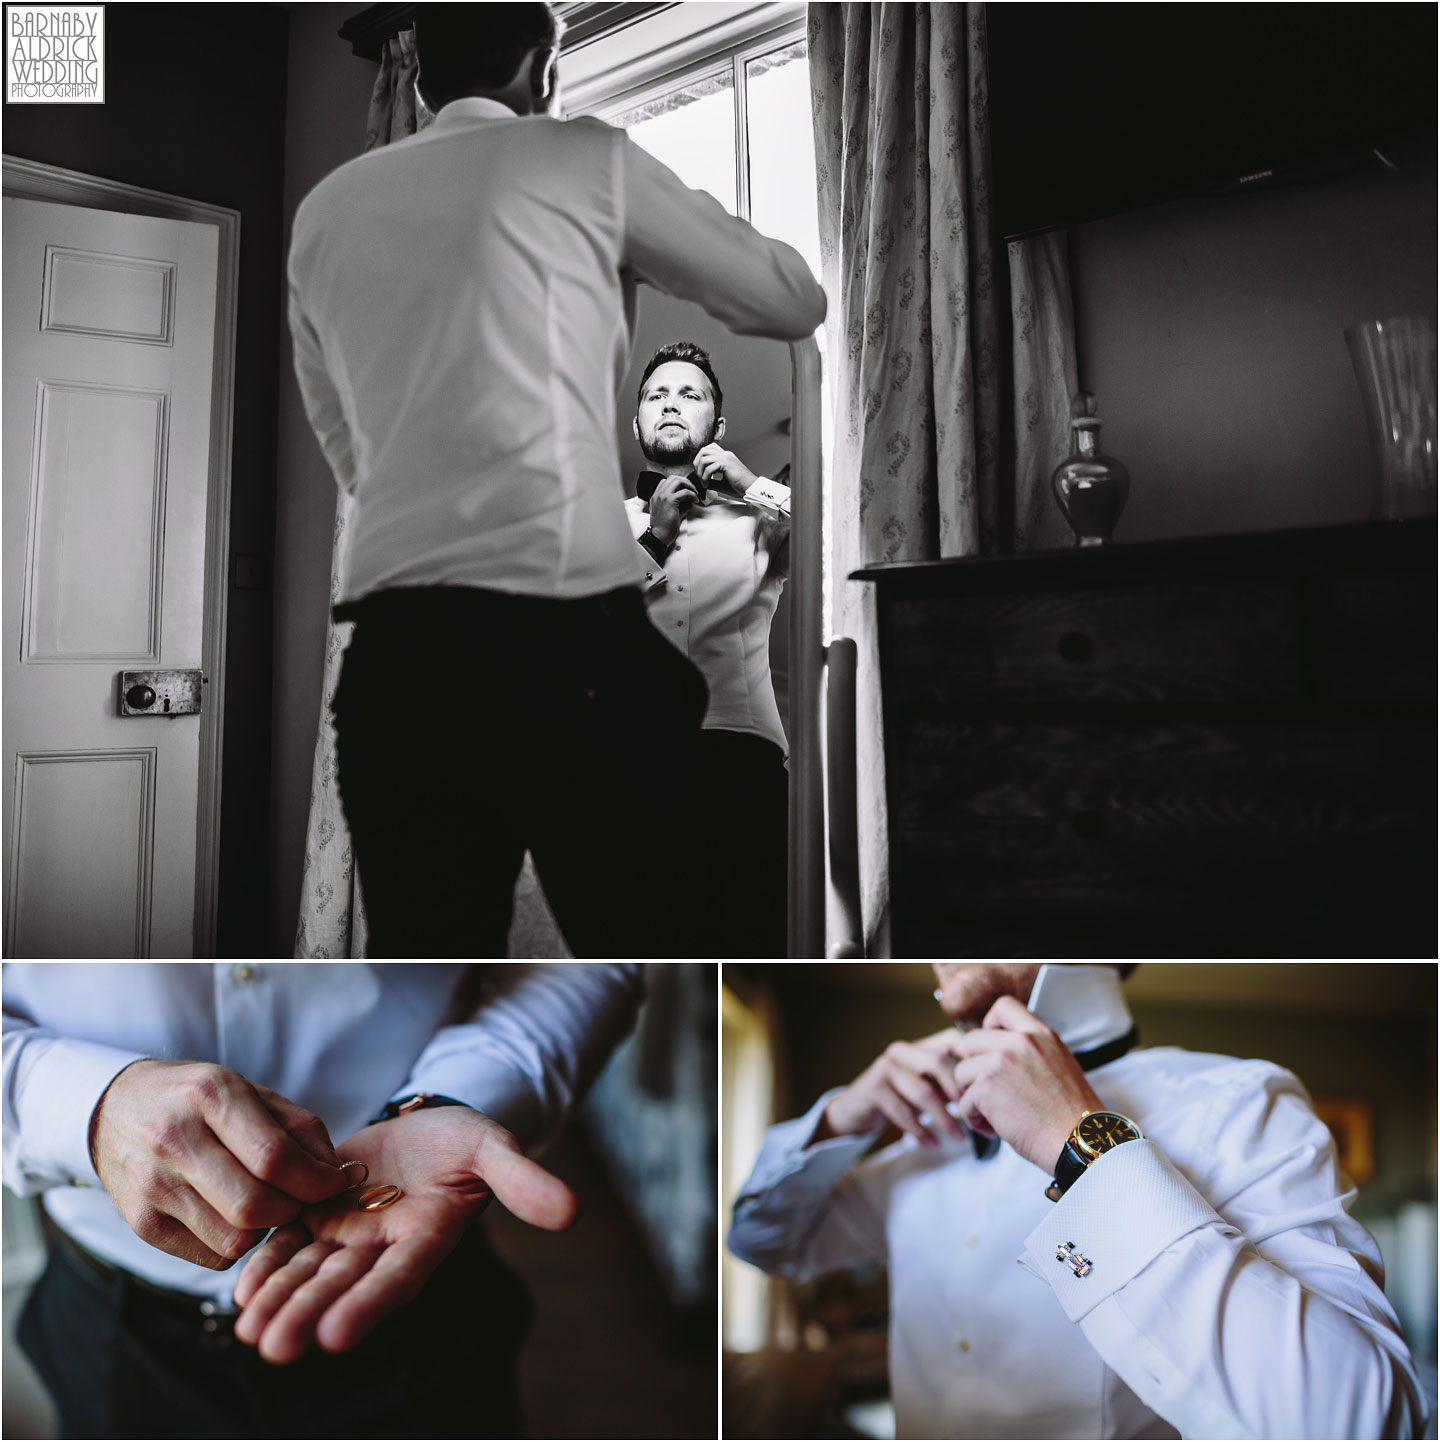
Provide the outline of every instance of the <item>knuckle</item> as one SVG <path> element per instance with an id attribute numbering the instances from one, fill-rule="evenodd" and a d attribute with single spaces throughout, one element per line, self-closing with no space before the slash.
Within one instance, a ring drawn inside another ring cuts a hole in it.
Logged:
<path id="1" fill-rule="evenodd" d="M 143 1240 L 154 1245 L 158 1245 L 158 1240 L 165 1228 L 165 1216 L 156 1208 L 145 1204 L 135 1208 L 129 1220 L 132 1230 Z"/>
<path id="2" fill-rule="evenodd" d="M 150 1150 L 155 1157 L 167 1160 L 174 1160 L 184 1155 L 187 1150 L 186 1130 L 178 1117 L 170 1116 L 155 1118 L 146 1129 Z M 146 1190 L 159 1178 L 157 1169 L 147 1167 L 142 1171 Z"/>
<path id="3" fill-rule="evenodd" d="M 267 1180 L 276 1176 L 283 1164 L 288 1151 L 287 1138 L 275 1135 L 268 1135 L 255 1144 L 250 1161 L 251 1167 L 255 1175 Z"/>
<path id="4" fill-rule="evenodd" d="M 275 1210 L 266 1194 L 260 1188 L 247 1188 L 231 1208 L 226 1220 L 239 1229 L 256 1230 L 273 1224 Z"/>

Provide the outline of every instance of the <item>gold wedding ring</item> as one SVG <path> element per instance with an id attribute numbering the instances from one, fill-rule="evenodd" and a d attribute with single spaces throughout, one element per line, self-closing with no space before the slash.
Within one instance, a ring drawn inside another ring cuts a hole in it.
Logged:
<path id="1" fill-rule="evenodd" d="M 358 1197 L 357 1204 L 362 1210 L 378 1210 L 394 1203 L 404 1194 L 402 1188 L 395 1184 L 386 1184 L 369 1190 Z"/>
<path id="2" fill-rule="evenodd" d="M 353 1160 L 338 1164 L 343 1173 L 346 1168 L 359 1167 L 363 1169 L 363 1174 L 349 1182 L 346 1188 L 347 1192 L 356 1190 L 368 1180 L 369 1170 L 368 1165 L 361 1161 Z"/>

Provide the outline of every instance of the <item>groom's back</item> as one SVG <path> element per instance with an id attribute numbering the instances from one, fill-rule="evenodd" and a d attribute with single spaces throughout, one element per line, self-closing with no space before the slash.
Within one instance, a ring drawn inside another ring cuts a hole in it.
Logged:
<path id="1" fill-rule="evenodd" d="M 316 187 L 297 212 L 290 261 L 292 300 L 312 327 L 352 438 L 356 507 L 349 552 L 348 598 L 383 584 L 494 580 L 502 557 L 508 584 L 515 587 L 515 539 L 524 533 L 533 589 L 594 589 L 633 578 L 592 573 L 595 553 L 628 556 L 615 443 L 615 394 L 626 363 L 629 339 L 623 282 L 624 214 L 623 134 L 597 122 L 515 117 L 492 100 L 455 101 L 429 130 L 348 163 Z M 392 536 L 404 524 L 413 567 L 397 573 Z M 615 529 L 615 545 L 571 547 L 570 538 Z M 537 530 L 550 541 L 534 547 Z"/>

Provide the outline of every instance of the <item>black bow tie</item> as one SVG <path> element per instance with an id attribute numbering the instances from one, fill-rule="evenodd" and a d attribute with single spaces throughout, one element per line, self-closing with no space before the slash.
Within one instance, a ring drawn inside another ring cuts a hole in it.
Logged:
<path id="1" fill-rule="evenodd" d="M 666 478 L 662 473 L 646 470 L 639 473 L 637 484 L 637 496 L 648 505 L 657 487 Z M 687 477 L 696 487 L 701 501 L 705 501 L 707 490 L 705 483 L 693 470 Z"/>
<path id="2" fill-rule="evenodd" d="M 1138 1027 L 1132 1026 L 1128 1032 L 1115 1040 L 1097 1047 L 1074 1053 L 1074 1058 L 1083 1071 L 1087 1072 L 1116 1060 L 1127 1053 L 1138 1043 L 1139 1037 Z M 977 1158 L 982 1161 L 987 1160 L 999 1150 L 1000 1138 L 983 1136 L 972 1131 L 971 1136 Z"/>
<path id="3" fill-rule="evenodd" d="M 648 505 L 657 487 L 666 478 L 660 473 L 646 470 L 639 473 L 637 481 L 637 496 Z M 707 488 L 707 483 L 693 470 L 686 477 L 697 489 L 699 499 L 702 503 L 706 501 L 709 488 L 728 494 L 736 494 L 723 478 Z"/>

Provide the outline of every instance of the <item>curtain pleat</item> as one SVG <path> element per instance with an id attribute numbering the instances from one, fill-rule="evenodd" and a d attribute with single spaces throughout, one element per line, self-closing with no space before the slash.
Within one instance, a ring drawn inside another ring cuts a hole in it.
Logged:
<path id="1" fill-rule="evenodd" d="M 1068 451 L 1068 404 L 1075 387 L 1073 326 L 1063 238 L 1047 237 L 1009 247 L 1011 315 L 1006 316 L 1002 253 L 991 222 L 985 9 L 982 4 L 811 4 L 808 30 L 823 279 L 832 303 L 826 330 L 836 408 L 832 477 L 831 608 L 835 631 L 858 642 L 857 731 L 862 900 L 868 953 L 887 950 L 889 885 L 882 717 L 873 586 L 845 579 L 868 564 L 977 554 L 1059 543 L 1064 531 L 1048 498 L 1048 475 Z M 1003 445 L 1008 384 L 1015 395 L 1013 446 Z M 1013 376 L 1002 376 L 1002 333 L 1010 344 Z"/>

